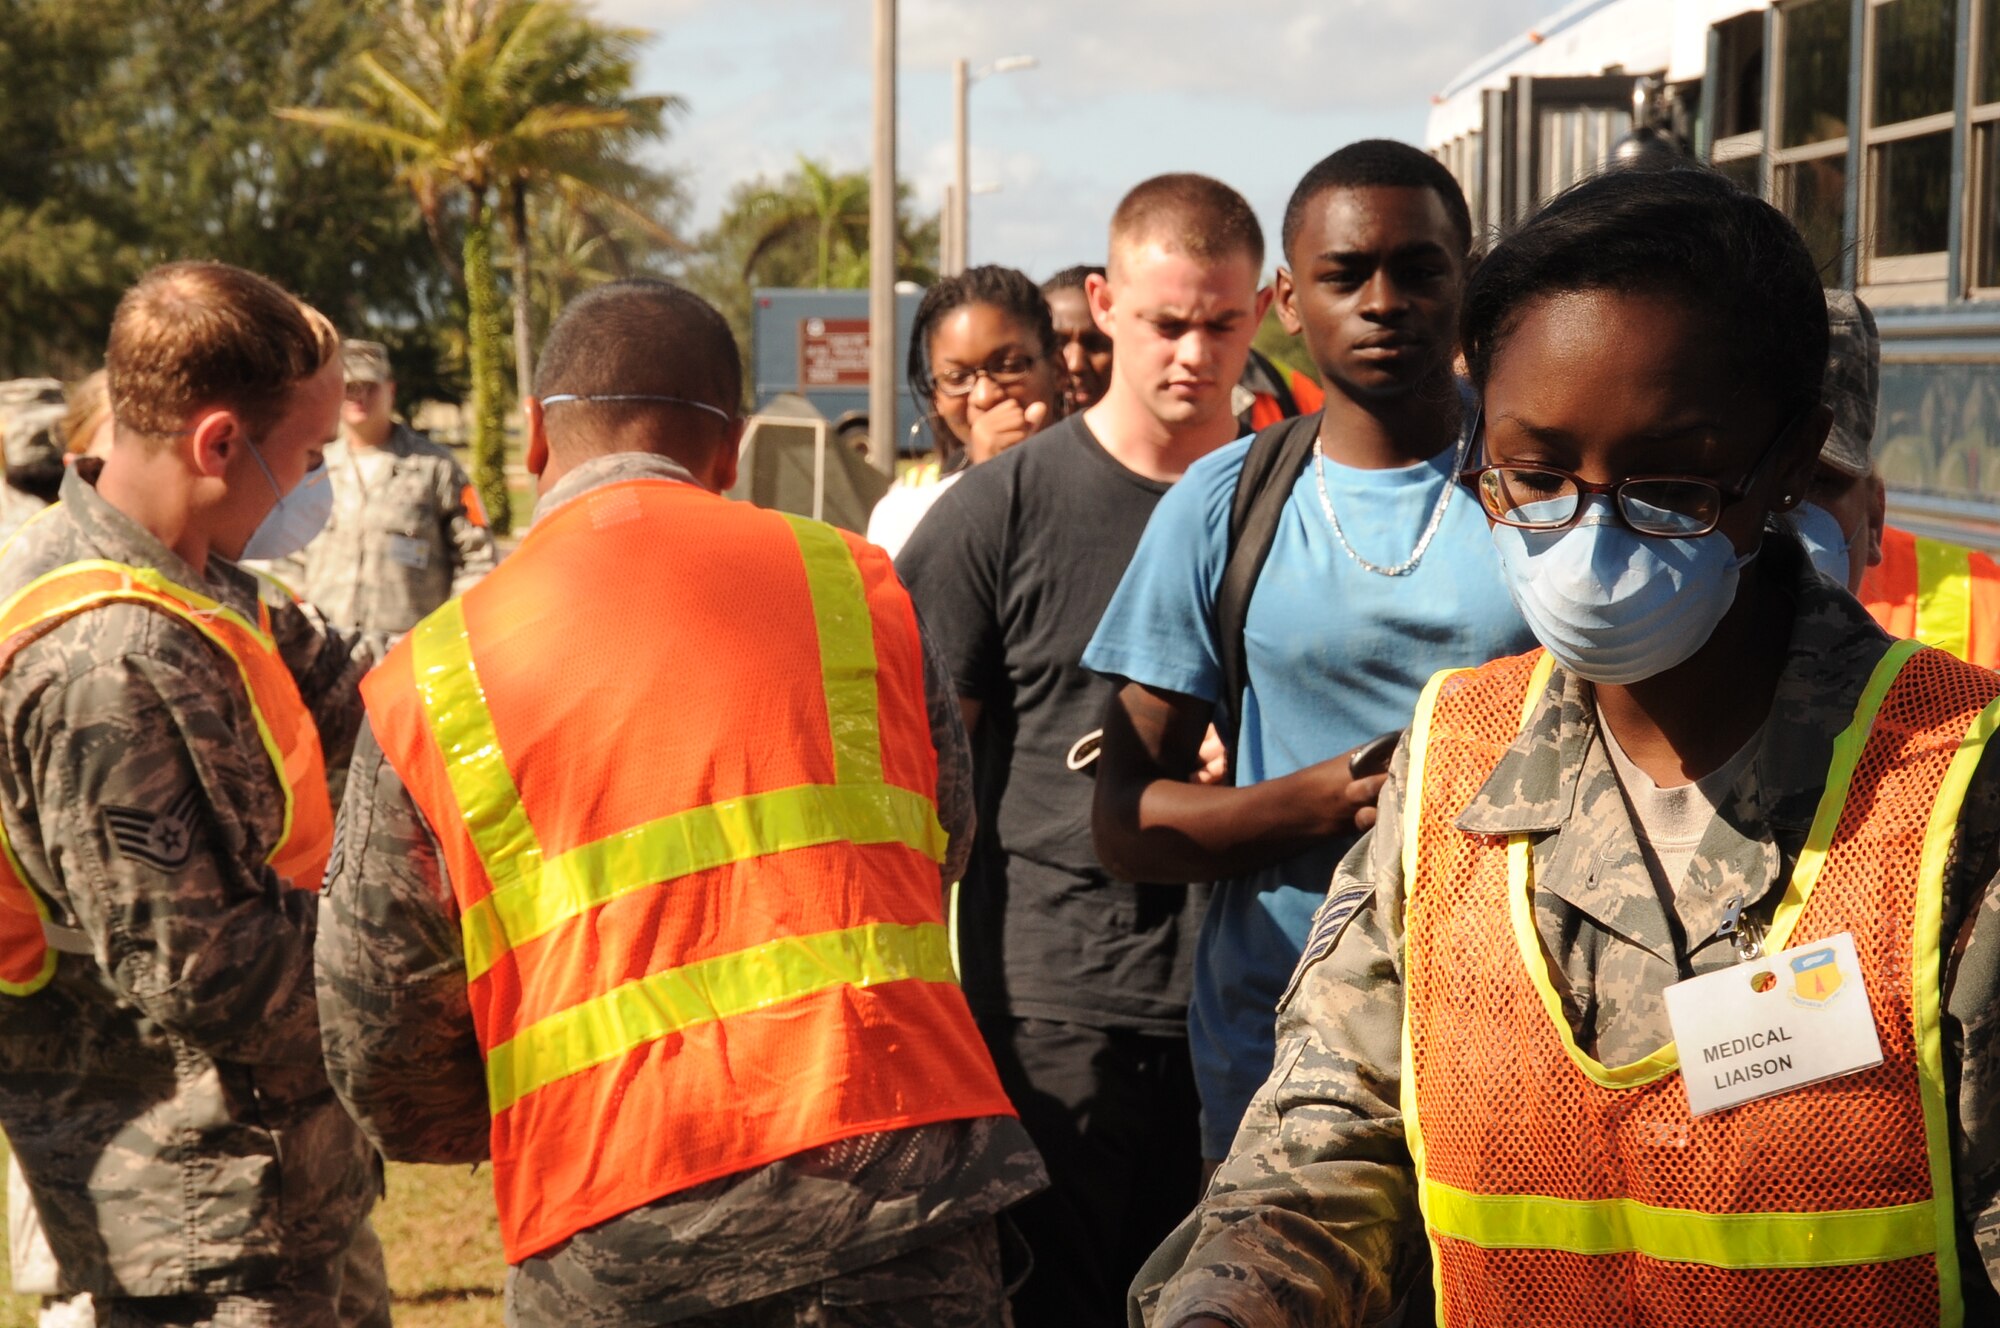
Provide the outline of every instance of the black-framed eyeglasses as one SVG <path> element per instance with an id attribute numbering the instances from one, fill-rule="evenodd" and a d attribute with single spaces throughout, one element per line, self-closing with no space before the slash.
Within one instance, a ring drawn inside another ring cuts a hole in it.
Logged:
<path id="1" fill-rule="evenodd" d="M 1713 532 L 1728 509 L 1748 496 L 1778 448 L 1797 422 L 1794 418 L 1776 433 L 1739 484 L 1725 485 L 1706 478 L 1670 475 L 1639 475 L 1608 484 L 1587 482 L 1572 472 L 1557 467 L 1528 464 L 1484 464 L 1464 470 L 1458 478 L 1473 489 L 1486 513 L 1496 522 L 1521 529 L 1546 532 L 1565 530 L 1581 519 L 1586 494 L 1605 496 L 1623 524 L 1640 535 L 1678 539 L 1695 538 Z"/>
<path id="2" fill-rule="evenodd" d="M 1016 385 L 1024 381 L 1039 360 L 1033 355 L 1017 354 L 1007 356 L 994 363 L 982 366 L 952 369 L 934 375 L 935 390 L 942 395 L 950 397 L 967 396 L 974 390 L 978 378 L 984 376 L 997 386 L 1004 387 Z"/>

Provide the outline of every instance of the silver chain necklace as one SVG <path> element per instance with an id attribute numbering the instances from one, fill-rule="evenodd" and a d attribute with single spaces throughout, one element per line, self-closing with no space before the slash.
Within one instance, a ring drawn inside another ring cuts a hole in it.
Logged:
<path id="1" fill-rule="evenodd" d="M 1450 503 L 1470 438 L 1468 429 L 1457 444 L 1451 469 L 1425 528 L 1408 558 L 1397 566 L 1387 567 L 1370 562 L 1357 553 L 1346 538 L 1331 502 L 1324 472 L 1324 456 L 1322 442 L 1316 436 L 1313 445 L 1314 469 L 1320 503 L 1336 540 L 1347 556 L 1367 572 L 1388 577 L 1405 577 L 1417 569 L 1438 529 Z"/>

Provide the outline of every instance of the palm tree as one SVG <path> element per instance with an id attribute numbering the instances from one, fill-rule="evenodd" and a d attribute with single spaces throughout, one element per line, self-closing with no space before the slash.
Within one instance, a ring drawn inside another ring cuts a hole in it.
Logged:
<path id="1" fill-rule="evenodd" d="M 816 285 L 823 290 L 831 286 L 838 265 L 866 252 L 869 215 L 869 182 L 865 173 L 834 173 L 801 154 L 796 171 L 776 184 L 757 187 L 740 205 L 755 234 L 742 266 L 746 282 L 770 253 L 795 240 L 810 236 L 815 257 Z"/>
<path id="2" fill-rule="evenodd" d="M 506 532 L 509 511 L 504 472 L 503 334 L 492 230 L 496 206 L 502 208 L 514 249 L 515 342 L 518 391 L 528 394 L 533 361 L 529 322 L 532 194 L 546 190 L 574 208 L 617 214 L 671 244 L 674 238 L 630 201 L 647 172 L 629 159 L 640 144 L 663 135 L 666 116 L 682 108 L 676 97 L 631 95 L 636 55 L 646 33 L 595 23 L 571 0 L 399 0 L 385 17 L 383 43 L 360 56 L 349 108 L 287 108 L 280 115 L 374 147 L 396 161 L 400 181 L 411 190 L 441 253 L 446 214 L 456 195 L 464 195 L 462 266 L 467 298 L 475 477 L 498 532 Z"/>

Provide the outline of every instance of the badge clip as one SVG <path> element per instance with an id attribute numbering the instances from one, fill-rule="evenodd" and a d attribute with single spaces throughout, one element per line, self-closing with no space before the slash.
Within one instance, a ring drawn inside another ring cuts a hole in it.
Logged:
<path id="1" fill-rule="evenodd" d="M 1743 917 L 1745 899 L 1739 895 L 1730 898 L 1725 905 L 1726 911 L 1715 932 L 1716 937 L 1730 939 L 1739 963 L 1751 961 L 1763 956 L 1762 929 L 1754 920 Z"/>

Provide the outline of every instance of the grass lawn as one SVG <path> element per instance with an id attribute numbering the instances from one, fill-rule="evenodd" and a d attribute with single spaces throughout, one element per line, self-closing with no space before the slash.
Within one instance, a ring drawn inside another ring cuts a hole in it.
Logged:
<path id="1" fill-rule="evenodd" d="M 503 1321 L 501 1296 L 504 1274 L 489 1168 L 389 1165 L 386 1198 L 375 1210 L 374 1222 L 385 1248 L 389 1278 L 395 1300 L 394 1317 L 400 1328 L 499 1328 Z M 0 1328 L 33 1328 L 34 1300 L 9 1294 L 0 1297 Z M 0 1258 L 0 1289 L 6 1286 L 6 1261 Z"/>

